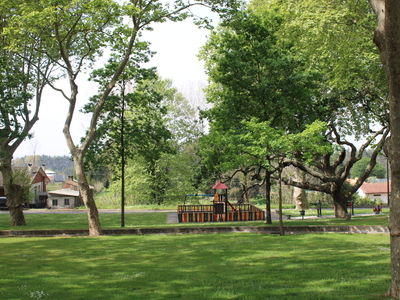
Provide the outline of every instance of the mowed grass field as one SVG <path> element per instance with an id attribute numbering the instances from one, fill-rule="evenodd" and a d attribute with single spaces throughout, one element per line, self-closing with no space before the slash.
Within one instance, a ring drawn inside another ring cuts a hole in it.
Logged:
<path id="1" fill-rule="evenodd" d="M 231 233 L 225 234 L 171 235 L 76 237 L 58 237 L 0 238 L 0 299 L 190 299 L 278 299 L 391 299 L 384 296 L 390 283 L 389 236 L 385 234 L 304 234 L 283 236 L 249 233 Z M 87 214 L 25 214 L 27 225 L 21 229 L 87 229 Z M 126 227 L 207 226 L 266 226 L 265 221 L 173 224 L 166 224 L 167 212 L 151 213 L 126 213 L 125 218 Z M 358 216 L 349 221 L 332 219 L 298 220 L 284 220 L 284 225 L 387 225 L 387 213 L 363 217 Z M 102 228 L 120 228 L 120 214 L 101 213 Z M 9 226 L 9 214 L 0 214 L 0 230 L 20 229 Z M 278 222 L 274 221 L 272 225 L 277 226 Z"/>
<path id="2" fill-rule="evenodd" d="M 225 234 L 124 236 L 29 238 L 0 238 L 0 279 L 0 299 L 108 299 L 273 299 L 338 299 L 390 299 L 383 296 L 390 283 L 389 236 L 381 234 L 308 234 L 282 236 L 248 233 Z"/>

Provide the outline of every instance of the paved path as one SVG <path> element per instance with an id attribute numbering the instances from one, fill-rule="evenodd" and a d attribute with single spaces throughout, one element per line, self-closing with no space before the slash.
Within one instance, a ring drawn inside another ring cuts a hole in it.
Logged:
<path id="1" fill-rule="evenodd" d="M 28 209 L 24 210 L 24 214 L 86 214 L 86 209 Z M 178 219 L 178 215 L 176 210 L 138 210 L 126 209 L 124 213 L 146 213 L 163 212 L 167 212 L 167 223 L 179 223 Z M 307 216 L 307 210 L 306 212 L 306 216 L 304 216 L 304 219 L 313 219 L 330 218 L 334 218 L 334 215 L 322 215 L 321 217 L 313 216 Z M 99 209 L 99 213 L 121 213 L 121 209 Z M 279 216 L 274 209 L 271 212 L 272 220 L 275 221 L 279 220 Z M 373 213 L 368 214 L 355 214 L 354 217 L 361 216 L 367 216 L 376 215 Z M 291 220 L 296 220 L 303 219 L 300 215 L 296 216 L 291 216 Z M 8 210 L 1 210 L 0 214 L 9 214 Z M 286 220 L 286 216 L 283 216 L 283 219 Z"/>
<path id="2" fill-rule="evenodd" d="M 304 219 L 305 220 L 316 219 L 331 218 L 335 218 L 335 216 L 333 215 L 322 215 L 321 217 L 313 216 L 304 216 L 304 218 L 300 216 L 291 216 L 290 220 L 300 220 Z M 177 212 L 169 212 L 167 215 L 167 223 L 179 223 L 178 219 L 178 215 Z M 279 219 L 279 214 L 274 211 L 271 211 L 271 215 L 272 221 L 278 221 Z M 371 213 L 367 214 L 356 214 L 352 215 L 355 217 L 360 216 L 371 216 L 376 214 L 374 213 Z M 283 216 L 283 220 L 287 220 L 286 216 Z"/>
<path id="3" fill-rule="evenodd" d="M 24 214 L 86 214 L 86 210 L 84 209 L 26 209 L 28 210 L 24 210 Z M 144 213 L 165 212 L 174 212 L 177 210 L 135 210 L 127 209 L 126 208 L 125 213 Z M 121 209 L 99 209 L 99 213 L 121 213 Z M 0 210 L 0 214 L 9 214 L 8 210 Z"/>
<path id="4" fill-rule="evenodd" d="M 268 234 L 279 234 L 279 227 L 277 226 L 243 226 L 224 226 L 221 224 L 213 227 L 213 223 L 209 223 L 209 226 L 196 226 L 196 223 L 190 223 L 194 226 L 183 226 L 159 228 L 130 228 L 108 229 L 103 229 L 101 234 L 108 235 L 132 235 L 155 234 L 184 234 L 207 233 L 238 232 L 254 232 Z M 349 225 L 343 226 L 290 226 L 290 221 L 285 223 L 285 232 L 295 234 L 301 233 L 322 232 L 366 233 L 388 233 L 388 226 L 353 226 Z M 25 230 L 19 227 L 18 230 L 0 230 L 0 237 L 21 236 L 88 236 L 88 229 L 72 230 Z M 25 213 L 48 214 L 86 213 L 85 210 L 39 210 L 34 209 L 25 211 Z M 133 213 L 168 212 L 167 223 L 178 223 L 177 212 L 172 210 L 152 211 L 127 210 L 126 213 Z M 305 216 L 304 219 L 334 218 L 330 215 L 323 215 L 322 217 L 310 216 Z M 120 210 L 100 210 L 100 213 L 120 213 Z M 272 217 L 275 221 L 279 219 L 278 214 L 273 210 Z M 375 214 L 357 214 L 354 216 L 370 216 Z M 302 216 L 291 217 L 292 220 L 302 219 Z M 0 212 L 6 214 L 8 211 Z"/>

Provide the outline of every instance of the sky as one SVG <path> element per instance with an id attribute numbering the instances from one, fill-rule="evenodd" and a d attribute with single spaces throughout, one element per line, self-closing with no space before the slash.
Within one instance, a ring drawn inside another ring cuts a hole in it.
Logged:
<path id="1" fill-rule="evenodd" d="M 200 47 L 205 44 L 209 30 L 205 29 L 200 29 L 192 23 L 192 19 L 177 23 L 169 22 L 155 25 L 152 32 L 146 32 L 141 39 L 151 42 L 151 50 L 157 52 L 146 66 L 156 66 L 161 77 L 172 79 L 174 86 L 184 94 L 190 92 L 190 89 L 198 90 L 199 86 L 206 85 L 207 77 L 203 69 L 204 62 L 198 60 L 197 55 Z M 31 139 L 23 142 L 14 154 L 14 158 L 22 157 L 28 155 L 47 155 L 51 156 L 70 155 L 62 130 L 68 107 L 68 101 L 49 87 L 44 93 L 38 120 L 31 131 L 35 136 Z M 89 122 L 89 116 L 80 115 L 72 122 L 71 131 L 76 145 L 80 139 L 84 134 Z M 78 109 L 96 92 L 96 88 L 88 82 L 79 86 L 78 105 Z M 216 25 L 218 17 L 198 7 L 195 13 L 202 16 L 206 14 L 211 17 Z M 64 87 L 68 87 L 67 82 L 59 82 Z"/>

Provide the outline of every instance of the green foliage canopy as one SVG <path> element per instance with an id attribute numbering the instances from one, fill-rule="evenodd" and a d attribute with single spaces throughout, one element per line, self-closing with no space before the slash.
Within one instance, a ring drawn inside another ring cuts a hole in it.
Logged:
<path id="1" fill-rule="evenodd" d="M 340 134 L 359 137 L 367 136 L 371 127 L 376 124 L 387 124 L 388 119 L 387 87 L 386 80 L 377 48 L 371 42 L 376 21 L 376 17 L 367 1 L 352 0 L 341 2 L 326 0 L 316 2 L 311 0 L 300 1 L 286 0 L 273 0 L 269 1 L 257 0 L 252 0 L 250 6 L 259 16 L 274 12 L 282 16 L 285 21 L 276 34 L 280 43 L 291 43 L 295 55 L 301 58 L 308 70 L 316 71 L 323 75 L 320 82 L 321 93 L 326 99 L 326 106 L 331 112 L 329 121 L 334 121 L 340 129 Z"/>
<path id="2" fill-rule="evenodd" d="M 273 15 L 262 17 L 255 15 L 249 10 L 236 15 L 230 20 L 223 22 L 217 31 L 212 32 L 208 41 L 200 53 L 200 57 L 205 60 L 206 70 L 211 83 L 206 91 L 207 100 L 215 106 L 203 114 L 211 121 L 211 126 L 219 126 L 222 130 L 239 125 L 242 120 L 249 120 L 254 117 L 262 121 L 270 121 L 272 127 L 293 131 L 302 129 L 306 123 L 316 118 L 316 103 L 312 101 L 316 91 L 316 80 L 319 74 L 305 71 L 300 60 L 294 56 L 289 45 L 277 45 L 276 32 L 283 21 L 279 16 Z"/>
<path id="3" fill-rule="evenodd" d="M 367 168 L 371 159 L 365 157 L 360 160 L 353 165 L 351 172 L 352 178 L 358 178 L 364 173 Z M 374 167 L 370 174 L 370 177 L 382 178 L 386 178 L 387 173 L 385 168 L 379 163 L 377 163 Z"/>

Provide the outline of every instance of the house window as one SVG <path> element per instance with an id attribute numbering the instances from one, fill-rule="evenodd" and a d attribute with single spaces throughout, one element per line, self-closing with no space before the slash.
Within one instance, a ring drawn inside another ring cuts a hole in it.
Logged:
<path id="1" fill-rule="evenodd" d="M 64 199 L 64 204 L 65 206 L 69 206 L 70 204 L 70 199 Z"/>
<path id="2" fill-rule="evenodd" d="M 54 200 L 53 198 L 52 202 L 52 206 L 58 206 L 58 200 Z"/>

